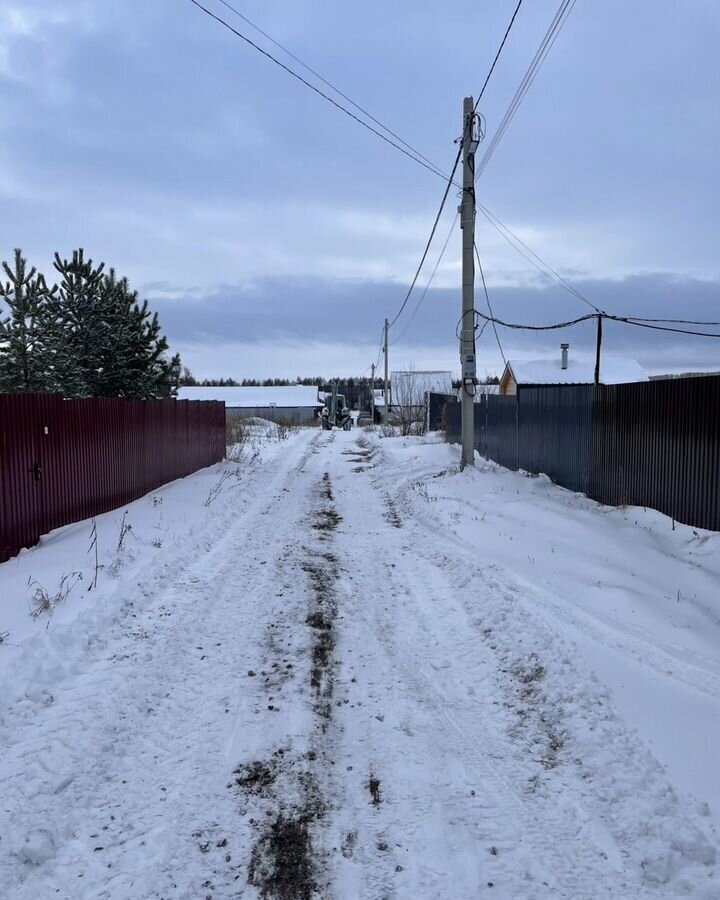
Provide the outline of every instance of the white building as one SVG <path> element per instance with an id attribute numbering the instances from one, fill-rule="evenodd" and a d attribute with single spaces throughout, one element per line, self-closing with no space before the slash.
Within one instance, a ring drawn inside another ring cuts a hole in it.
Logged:
<path id="1" fill-rule="evenodd" d="M 318 386 L 308 386 L 292 385 L 284 387 L 181 387 L 178 392 L 178 400 L 212 400 L 224 402 L 227 420 L 256 417 L 284 424 L 311 425 L 317 418 L 323 403 L 318 399 Z"/>

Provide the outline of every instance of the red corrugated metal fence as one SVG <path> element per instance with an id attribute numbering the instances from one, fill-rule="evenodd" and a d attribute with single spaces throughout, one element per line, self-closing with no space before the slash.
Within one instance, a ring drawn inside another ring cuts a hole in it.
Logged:
<path id="1" fill-rule="evenodd" d="M 36 543 L 40 536 L 58 527 L 119 507 L 166 483 L 221 460 L 225 453 L 225 408 L 220 402 L 161 400 L 137 401 L 114 399 L 65 400 L 58 395 L 0 395 L 0 562 Z"/>

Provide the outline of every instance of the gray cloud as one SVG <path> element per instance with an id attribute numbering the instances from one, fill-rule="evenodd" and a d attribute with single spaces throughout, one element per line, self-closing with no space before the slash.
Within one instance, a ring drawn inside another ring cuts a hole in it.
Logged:
<path id="1" fill-rule="evenodd" d="M 385 282 L 331 282 L 316 279 L 267 280 L 243 289 L 227 287 L 206 297 L 181 298 L 158 295 L 151 301 L 170 337 L 177 343 L 215 345 L 221 354 L 223 344 L 283 342 L 345 343 L 353 336 L 368 344 L 379 335 L 385 315 L 398 309 L 405 290 Z M 649 275 L 614 281 L 578 282 L 577 287 L 600 308 L 612 314 L 663 318 L 720 319 L 720 283 Z M 720 368 L 720 340 L 671 334 L 605 322 L 605 351 L 636 356 L 653 371 L 665 368 Z M 399 354 L 414 355 L 454 346 L 454 332 L 459 317 L 460 301 L 458 289 L 431 289 L 407 328 L 416 302 L 414 297 L 390 334 Z M 491 290 L 491 303 L 498 319 L 524 324 L 544 324 L 576 318 L 592 310 L 555 286 L 547 288 L 502 287 Z M 534 333 L 500 328 L 500 336 L 507 353 L 542 356 L 552 352 L 561 341 L 569 341 L 579 352 L 593 352 L 595 344 L 595 322 L 558 331 Z M 482 353 L 497 367 L 494 339 L 489 328 L 483 336 Z M 486 311 L 480 291 L 475 298 L 479 309 Z"/>
<path id="2" fill-rule="evenodd" d="M 153 297 L 172 338 L 198 348 L 206 342 L 265 341 L 269 333 L 291 341 L 321 334 L 317 355 L 343 330 L 355 346 L 371 346 L 385 315 L 393 315 L 420 255 L 443 184 L 349 121 L 187 3 L 165 0 L 104 4 L 76 0 L 0 0 L 0 256 L 20 244 L 34 263 L 49 270 L 53 251 L 78 246 L 113 265 Z M 720 118 L 717 114 L 720 7 L 711 0 L 689 0 L 682 4 L 609 0 L 601 5 L 578 4 L 477 188 L 479 197 L 537 251 L 608 310 L 717 319 L 717 223 L 720 216 Z M 270 7 L 255 0 L 242 10 L 444 167 L 453 156 L 463 94 L 477 91 L 514 5 L 422 0 L 332 5 L 281 0 Z M 575 301 L 546 284 L 480 220 L 477 238 L 500 316 L 560 319 L 579 312 Z M 553 13 L 555 3 L 524 6 L 481 106 L 492 134 Z M 416 353 L 453 352 L 459 249 L 454 242 L 421 311 L 402 339 Z M 608 342 L 662 360 L 671 346 L 679 365 L 713 358 L 715 346 L 608 328 Z M 514 333 L 504 338 L 513 350 L 540 346 L 540 339 Z M 593 342 L 579 330 L 569 339 L 584 346 Z"/>

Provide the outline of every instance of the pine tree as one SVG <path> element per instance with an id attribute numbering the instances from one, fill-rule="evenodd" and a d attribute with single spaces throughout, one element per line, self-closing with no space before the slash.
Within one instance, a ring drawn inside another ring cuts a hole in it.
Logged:
<path id="1" fill-rule="evenodd" d="M 147 301 L 138 302 L 137 293 L 127 295 L 132 301 L 129 316 L 128 342 L 126 348 L 128 361 L 125 388 L 121 396 L 140 398 L 157 398 L 173 396 L 177 390 L 182 369 L 181 361 L 178 353 L 168 359 L 168 343 L 166 338 L 161 332 L 157 313 L 150 314 Z"/>
<path id="2" fill-rule="evenodd" d="M 43 392 L 52 388 L 52 373 L 48 366 L 47 349 L 48 333 L 52 326 L 48 305 L 54 290 L 49 290 L 43 277 L 33 266 L 28 272 L 27 263 L 20 249 L 15 249 L 13 269 L 6 261 L 1 264 L 9 280 L 4 284 L 0 281 L 0 295 L 9 315 L 0 324 L 0 392 Z"/>
<path id="3" fill-rule="evenodd" d="M 67 397 L 88 397 L 97 396 L 98 385 L 102 378 L 100 358 L 106 349 L 105 344 L 118 322 L 108 320 L 107 312 L 103 308 L 108 297 L 102 293 L 104 263 L 94 267 L 92 260 L 85 260 L 84 252 L 81 248 L 73 252 L 72 260 L 62 259 L 56 252 L 54 266 L 61 277 L 57 292 L 53 297 L 51 305 L 57 328 L 53 329 L 52 340 L 50 347 L 58 390 Z"/>
<path id="4" fill-rule="evenodd" d="M 59 390 L 67 397 L 121 397 L 137 399 L 167 397 L 176 394 L 182 368 L 179 355 L 169 357 L 167 338 L 162 334 L 157 314 L 151 314 L 147 301 L 140 302 L 136 291 L 131 290 L 126 278 L 118 278 L 113 268 L 104 275 L 104 263 L 97 266 L 85 258 L 82 248 L 73 252 L 72 260 L 63 260 L 56 253 L 54 266 L 62 278 L 52 304 L 58 327 L 54 330 L 53 355 Z"/>

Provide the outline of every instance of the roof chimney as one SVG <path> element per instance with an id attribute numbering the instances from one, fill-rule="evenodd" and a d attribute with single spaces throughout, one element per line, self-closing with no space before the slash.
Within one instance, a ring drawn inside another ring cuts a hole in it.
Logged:
<path id="1" fill-rule="evenodd" d="M 568 357 L 569 343 L 561 343 L 561 368 L 565 371 L 568 367 Z"/>

